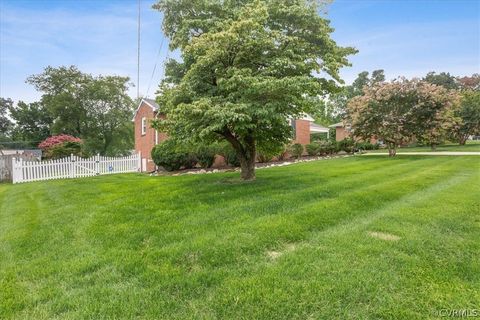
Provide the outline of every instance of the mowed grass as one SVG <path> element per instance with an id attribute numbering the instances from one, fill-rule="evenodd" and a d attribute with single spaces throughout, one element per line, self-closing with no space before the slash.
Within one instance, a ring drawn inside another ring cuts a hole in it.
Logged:
<path id="1" fill-rule="evenodd" d="M 480 141 L 476 140 L 475 141 L 469 140 L 465 145 L 461 145 L 457 144 L 449 143 L 437 146 L 435 151 L 431 150 L 431 146 L 409 147 L 402 147 L 397 149 L 397 153 L 408 152 L 439 152 L 443 151 L 443 152 L 447 151 L 455 152 L 459 151 L 460 152 L 480 152 Z M 388 150 L 384 149 L 378 149 L 380 150 L 375 150 L 367 151 L 370 153 L 388 153 Z"/>
<path id="2" fill-rule="evenodd" d="M 290 166 L 258 170 L 256 182 L 241 183 L 237 173 L 168 177 L 152 177 L 134 174 L 0 186 L 0 319 L 33 319 L 55 318 L 236 319 L 435 319 L 440 309 L 480 309 L 480 165 L 477 157 L 407 157 L 392 159 L 377 157 L 354 157 L 305 163 Z"/>

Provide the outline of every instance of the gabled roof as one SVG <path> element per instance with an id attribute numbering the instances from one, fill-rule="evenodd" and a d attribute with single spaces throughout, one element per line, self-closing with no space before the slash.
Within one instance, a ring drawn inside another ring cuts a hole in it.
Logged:
<path id="1" fill-rule="evenodd" d="M 158 104 L 157 104 L 155 100 L 146 98 L 142 98 L 137 108 L 134 113 L 132 120 L 133 122 L 138 111 L 142 105 L 144 103 L 150 107 L 151 107 L 154 112 L 158 111 L 160 108 Z"/>
<path id="2" fill-rule="evenodd" d="M 154 99 L 143 98 L 142 101 L 147 102 L 145 103 L 152 107 L 153 110 L 156 111 L 160 108 L 159 106 Z"/>
<path id="3" fill-rule="evenodd" d="M 312 117 L 308 114 L 303 114 L 301 118 L 298 119 L 301 120 L 306 120 L 312 122 L 314 121 L 313 117 Z"/>

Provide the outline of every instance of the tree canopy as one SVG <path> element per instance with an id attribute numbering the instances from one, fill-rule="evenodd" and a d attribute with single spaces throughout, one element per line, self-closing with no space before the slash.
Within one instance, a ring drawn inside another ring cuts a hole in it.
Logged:
<path id="1" fill-rule="evenodd" d="M 29 77 L 26 81 L 31 84 L 39 91 L 43 93 L 39 103 L 27 107 L 20 104 L 17 109 L 12 111 L 12 117 L 16 117 L 20 127 L 24 124 L 28 126 L 28 119 L 22 116 L 37 110 L 42 114 L 31 116 L 31 120 L 50 117 L 43 122 L 47 124 L 50 134 L 67 134 L 81 138 L 85 141 L 85 146 L 88 152 L 112 155 L 127 153 L 133 146 L 133 129 L 130 121 L 133 113 L 133 103 L 127 93 L 130 78 L 117 76 L 94 76 L 82 72 L 74 66 L 57 68 L 47 67 L 43 73 Z M 43 134 L 36 134 L 36 140 L 46 138 Z M 26 134 L 29 130 L 20 130 Z"/>
<path id="2" fill-rule="evenodd" d="M 390 155 L 394 157 L 396 148 L 400 144 L 408 142 L 414 137 L 421 139 L 434 146 L 442 139 L 451 127 L 455 125 L 457 120 L 454 113 L 458 105 L 458 95 L 455 91 L 419 80 L 408 80 L 403 78 L 388 82 L 380 82 L 364 88 L 364 94 L 353 98 L 348 105 L 348 120 L 352 125 L 354 136 L 369 140 L 373 136 L 384 141 L 388 146 Z"/>
<path id="3" fill-rule="evenodd" d="M 442 86 L 447 89 L 451 89 L 455 90 L 459 88 L 459 85 L 456 78 L 454 76 L 447 72 L 441 72 L 437 74 L 437 73 L 432 71 L 427 74 L 423 79 L 424 81 L 437 85 Z"/>
<path id="4" fill-rule="evenodd" d="M 164 13 L 163 29 L 170 39 L 171 49 L 180 49 L 182 60 L 169 62 L 166 66 L 166 78 L 160 87 L 158 100 L 166 112 L 166 120 L 158 120 L 153 126 L 166 130 L 172 139 L 210 141 L 221 139 L 228 141 L 236 151 L 240 160 L 243 179 L 254 179 L 254 164 L 257 146 L 286 143 L 292 138 L 288 119 L 299 117 L 304 113 L 314 111 L 316 106 L 312 97 L 328 94 L 336 89 L 338 83 L 342 82 L 339 75 L 340 68 L 348 65 L 347 56 L 356 52 L 353 48 L 340 47 L 329 37 L 333 30 L 326 19 L 319 16 L 317 2 L 304 0 L 232 1 L 209 1 L 161 0 L 153 6 Z"/>
<path id="5" fill-rule="evenodd" d="M 13 127 L 11 135 L 13 140 L 17 142 L 18 145 L 25 147 L 35 147 L 43 140 L 51 134 L 51 126 L 53 122 L 53 119 L 50 114 L 42 104 L 38 102 L 28 103 L 21 101 L 19 101 L 16 106 L 11 105 L 9 109 L 11 118 L 15 121 L 15 126 Z"/>
<path id="6" fill-rule="evenodd" d="M 347 106 L 348 102 L 353 98 L 360 95 L 363 95 L 363 88 L 366 86 L 385 81 L 384 69 L 377 69 L 379 70 L 374 70 L 370 77 L 368 71 L 364 71 L 358 74 L 357 78 L 349 85 L 343 86 L 338 90 L 329 95 L 326 99 L 319 99 L 319 108 L 318 112 L 313 114 L 315 116 L 315 120 L 325 124 L 332 124 L 341 121 L 346 116 Z"/>
<path id="7" fill-rule="evenodd" d="M 462 93 L 460 108 L 458 109 L 456 114 L 461 120 L 458 124 L 454 129 L 453 134 L 454 138 L 456 138 L 461 145 L 465 145 L 466 141 L 470 135 L 480 135 L 480 91 L 476 90 L 467 90 Z"/>

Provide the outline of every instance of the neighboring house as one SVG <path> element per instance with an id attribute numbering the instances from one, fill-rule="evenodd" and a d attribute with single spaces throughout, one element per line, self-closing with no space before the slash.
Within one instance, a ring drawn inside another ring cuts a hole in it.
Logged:
<path id="1" fill-rule="evenodd" d="M 42 150 L 40 149 L 0 149 L 0 156 L 4 155 L 5 156 L 13 156 L 13 157 L 21 155 L 24 158 L 34 159 L 41 160 L 42 156 Z"/>
<path id="2" fill-rule="evenodd" d="M 329 126 L 329 128 L 335 128 L 335 130 L 336 136 L 335 134 L 336 141 L 340 141 L 350 136 L 351 132 L 351 128 L 348 126 L 346 127 L 343 122 L 339 122 Z"/>
<path id="3" fill-rule="evenodd" d="M 164 116 L 159 105 L 154 100 L 145 98 L 140 101 L 140 102 L 135 112 L 134 117 L 132 120 L 134 122 L 135 142 L 135 151 L 140 152 L 142 161 L 142 171 L 154 171 L 156 167 L 151 157 L 151 151 L 155 145 L 167 139 L 167 135 L 152 128 L 150 124 L 152 119 L 165 117 Z M 314 132 L 328 132 L 328 129 L 314 123 L 314 119 L 307 115 L 301 118 L 290 122 L 294 132 L 294 143 L 299 143 L 305 145 L 310 143 L 310 134 Z M 221 159 L 216 159 L 214 166 L 220 166 L 224 165 L 224 161 Z"/>
<path id="4" fill-rule="evenodd" d="M 329 137 L 329 128 L 323 126 L 315 123 L 313 122 L 311 122 L 310 125 L 310 134 L 317 133 L 326 133 L 327 139 L 328 141 Z"/>
<path id="5" fill-rule="evenodd" d="M 341 141 L 351 136 L 352 134 L 352 130 L 350 126 L 349 125 L 345 125 L 343 122 L 339 122 L 329 126 L 329 128 L 335 128 L 335 130 L 336 136 L 335 134 L 336 141 Z M 370 139 L 370 143 L 375 144 L 373 143 L 377 143 L 377 139 L 375 137 L 371 137 Z"/>
<path id="6" fill-rule="evenodd" d="M 22 159 L 26 161 L 37 161 L 41 160 L 42 154 L 42 150 L 38 149 L 0 149 L 0 181 L 12 181 L 12 170 L 13 158 L 17 159 Z"/>

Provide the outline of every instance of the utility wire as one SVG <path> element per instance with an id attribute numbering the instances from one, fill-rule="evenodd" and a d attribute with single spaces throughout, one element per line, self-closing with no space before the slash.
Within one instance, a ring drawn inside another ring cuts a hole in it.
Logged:
<path id="1" fill-rule="evenodd" d="M 153 77 L 154 77 L 158 62 L 158 61 L 160 57 L 165 38 L 163 36 L 162 38 L 157 55 L 155 60 L 155 64 L 153 69 L 152 72 L 151 77 L 149 81 L 148 86 L 145 97 L 149 98 L 148 97 L 149 91 L 152 83 Z M 168 50 L 167 52 L 167 57 L 168 55 Z"/>

